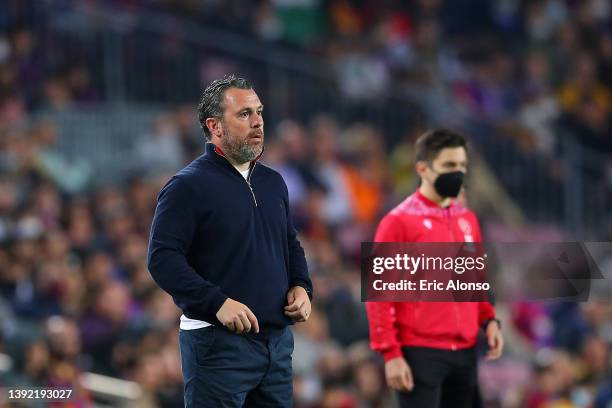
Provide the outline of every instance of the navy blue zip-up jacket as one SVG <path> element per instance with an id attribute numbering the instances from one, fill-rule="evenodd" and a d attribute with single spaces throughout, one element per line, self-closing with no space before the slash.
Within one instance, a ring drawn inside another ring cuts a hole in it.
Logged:
<path id="1" fill-rule="evenodd" d="M 290 217 L 287 186 L 279 173 L 256 161 L 252 162 L 247 181 L 215 145 L 208 143 L 204 154 L 174 175 L 160 192 L 149 239 L 148 268 L 156 283 L 171 296 L 187 317 L 219 325 L 216 313 L 228 297 L 246 305 L 257 317 L 260 327 L 279 328 L 292 323 L 291 319 L 284 315 L 287 292 L 292 286 L 303 286 L 311 295 L 312 286 L 308 273 L 304 252 L 298 240 Z"/>

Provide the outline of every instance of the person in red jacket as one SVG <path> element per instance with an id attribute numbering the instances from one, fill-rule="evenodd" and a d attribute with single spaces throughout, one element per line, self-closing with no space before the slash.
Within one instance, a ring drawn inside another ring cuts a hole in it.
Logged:
<path id="1" fill-rule="evenodd" d="M 366 302 L 370 329 L 371 347 L 382 354 L 385 362 L 385 373 L 388 386 L 397 391 L 401 408 L 451 408 L 472 407 L 477 385 L 477 361 L 475 346 L 480 328 L 484 329 L 489 347 L 486 359 L 495 359 L 501 356 L 503 345 L 500 323 L 496 318 L 493 306 L 488 302 Z M 421 180 L 420 188 L 387 214 L 381 221 L 376 231 L 375 242 L 479 242 L 481 238 L 479 225 L 475 214 L 460 204 L 456 199 L 460 192 L 467 167 L 467 144 L 464 136 L 449 130 L 437 129 L 424 133 L 416 142 L 416 170 Z"/>

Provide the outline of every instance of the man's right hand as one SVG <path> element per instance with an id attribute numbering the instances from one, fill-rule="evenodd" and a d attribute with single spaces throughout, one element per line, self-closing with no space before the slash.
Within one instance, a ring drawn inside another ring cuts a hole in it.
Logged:
<path id="1" fill-rule="evenodd" d="M 228 297 L 216 314 L 217 319 L 229 330 L 238 334 L 245 333 L 252 331 L 259 334 L 259 329 L 258 320 L 250 309 L 245 305 L 229 298 Z"/>
<path id="2" fill-rule="evenodd" d="M 401 357 L 398 357 L 385 362 L 385 375 L 388 386 L 394 390 L 407 392 L 412 390 L 414 387 L 413 377 L 409 366 L 405 359 Z"/>

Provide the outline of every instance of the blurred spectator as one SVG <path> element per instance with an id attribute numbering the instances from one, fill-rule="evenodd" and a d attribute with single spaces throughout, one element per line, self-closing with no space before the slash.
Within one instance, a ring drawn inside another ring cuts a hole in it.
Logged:
<path id="1" fill-rule="evenodd" d="M 523 106 L 519 114 L 519 119 L 523 125 L 530 130 L 534 138 L 535 147 L 541 152 L 545 154 L 551 154 L 555 151 L 556 143 L 554 129 L 554 124 L 560 113 L 559 104 L 551 93 L 552 87 L 550 76 L 550 63 L 543 52 L 533 51 L 528 54 L 523 68 L 527 77 L 522 96 L 523 100 Z"/>
<path id="2" fill-rule="evenodd" d="M 610 126 L 610 115 L 612 111 L 612 92 L 598 80 L 596 62 L 593 55 L 587 52 L 583 52 L 578 55 L 571 72 L 560 90 L 560 103 L 567 116 L 566 123 L 574 129 L 581 143 L 598 150 L 612 151 L 612 141 L 606 136 L 609 132 Z"/>
<path id="3" fill-rule="evenodd" d="M 324 201 L 322 205 L 322 217 L 324 221 L 332 226 L 337 226 L 343 223 L 350 221 L 352 217 L 352 210 L 349 206 L 350 201 L 348 181 L 344 172 L 344 167 L 340 161 L 340 157 L 337 141 L 339 129 L 333 118 L 324 116 L 319 116 L 313 121 L 312 128 L 313 142 L 315 153 L 314 157 L 317 175 L 325 186 L 326 190 Z"/>
<path id="4" fill-rule="evenodd" d="M 174 117 L 177 127 L 182 148 L 184 161 L 190 161 L 198 157 L 202 153 L 201 150 L 202 139 L 201 130 L 193 120 L 194 111 L 193 110 L 193 106 L 187 104 L 178 107 L 174 113 Z"/>
<path id="5" fill-rule="evenodd" d="M 74 193 L 81 192 L 87 188 L 93 176 L 93 170 L 88 161 L 84 158 L 79 158 L 73 161 L 69 161 L 57 148 L 58 140 L 58 131 L 54 123 L 50 121 L 42 121 L 38 123 L 33 131 L 33 138 L 32 143 L 36 146 L 38 146 L 37 159 L 43 173 L 53 180 L 61 189 L 64 192 L 75 194 Z"/>
<path id="6" fill-rule="evenodd" d="M 84 346 L 96 356 L 94 370 L 107 374 L 112 374 L 111 358 L 114 345 L 124 336 L 129 334 L 131 316 L 135 311 L 131 310 L 132 303 L 126 286 L 118 282 L 108 282 L 96 292 L 93 293 L 93 301 L 79 323 Z"/>
<path id="7" fill-rule="evenodd" d="M 345 167 L 345 175 L 348 181 L 349 194 L 351 199 L 351 205 L 357 222 L 367 225 L 372 225 L 380 214 L 383 203 L 383 196 L 388 186 L 388 170 L 383 145 L 384 143 L 380 134 L 374 129 L 366 125 L 359 124 L 347 129 L 341 137 L 344 144 L 344 150 L 351 166 Z"/>
<path id="8" fill-rule="evenodd" d="M 373 101 L 383 96 L 388 89 L 391 81 L 387 68 L 381 59 L 377 57 L 374 51 L 371 51 L 363 45 L 358 43 L 350 43 L 350 45 L 345 45 L 341 52 L 334 57 L 334 65 L 337 81 L 342 92 L 348 97 L 357 100 L 364 100 Z"/>
<path id="9" fill-rule="evenodd" d="M 174 169 L 179 167 L 183 159 L 181 142 L 179 138 L 178 130 L 170 115 L 163 115 L 155 119 L 152 126 L 151 133 L 143 136 L 137 143 L 136 152 L 140 168 L 150 174 L 156 171 Z"/>

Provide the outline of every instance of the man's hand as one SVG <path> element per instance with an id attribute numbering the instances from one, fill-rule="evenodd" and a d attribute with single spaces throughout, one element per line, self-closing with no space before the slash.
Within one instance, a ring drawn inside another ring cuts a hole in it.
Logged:
<path id="1" fill-rule="evenodd" d="M 259 329 L 258 320 L 249 308 L 245 305 L 229 298 L 228 297 L 216 314 L 217 319 L 229 330 L 238 334 L 250 332 L 252 329 L 255 333 L 259 333 Z"/>
<path id="2" fill-rule="evenodd" d="M 385 362 L 385 375 L 388 386 L 394 390 L 406 392 L 410 391 L 414 388 L 414 384 L 411 370 L 406 360 L 402 357 L 398 357 Z"/>
<path id="3" fill-rule="evenodd" d="M 501 356 L 503 348 L 504 343 L 502 334 L 499 325 L 496 321 L 491 321 L 486 328 L 486 336 L 489 348 L 489 350 L 486 355 L 486 360 L 493 360 L 497 359 Z"/>
<path id="4" fill-rule="evenodd" d="M 288 305 L 284 309 L 284 313 L 295 321 L 298 322 L 306 322 L 311 312 L 311 305 L 310 300 L 306 291 L 302 286 L 295 286 L 288 291 L 287 298 Z"/>

